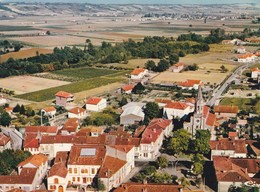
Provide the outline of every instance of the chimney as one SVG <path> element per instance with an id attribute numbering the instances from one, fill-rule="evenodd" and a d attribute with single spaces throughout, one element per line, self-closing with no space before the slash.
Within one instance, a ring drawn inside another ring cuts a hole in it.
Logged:
<path id="1" fill-rule="evenodd" d="M 147 188 L 142 188 L 142 192 L 147 192 Z"/>

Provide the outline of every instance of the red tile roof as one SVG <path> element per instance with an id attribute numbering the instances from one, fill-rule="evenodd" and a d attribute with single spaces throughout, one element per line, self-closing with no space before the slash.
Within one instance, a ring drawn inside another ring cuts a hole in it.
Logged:
<path id="1" fill-rule="evenodd" d="M 44 154 L 35 154 L 37 155 L 33 155 L 28 158 L 22 162 L 18 164 L 18 167 L 22 166 L 20 167 L 22 167 L 26 165 L 27 164 L 32 164 L 36 167 L 38 168 L 39 167 L 45 163 L 47 162 L 48 158 L 49 157 L 42 155 Z"/>
<path id="2" fill-rule="evenodd" d="M 173 66 L 178 67 L 184 66 L 184 63 L 178 62 L 180 63 L 178 63 Z"/>
<path id="3" fill-rule="evenodd" d="M 192 80 L 188 79 L 187 81 L 183 82 L 179 82 L 178 85 L 184 87 L 193 87 L 195 85 L 201 85 L 202 84 L 201 80 Z"/>
<path id="4" fill-rule="evenodd" d="M 160 128 L 146 128 L 142 135 L 141 143 L 145 143 L 148 144 L 154 142 L 152 143 L 156 142 L 156 141 L 160 136 L 163 132 L 164 131 Z"/>
<path id="5" fill-rule="evenodd" d="M 250 159 L 234 158 L 230 158 L 230 160 L 233 164 L 237 164 L 236 165 L 245 169 L 247 169 L 248 174 L 249 173 L 256 174 L 259 172 L 260 172 L 260 159 Z"/>
<path id="6" fill-rule="evenodd" d="M 237 132 L 229 132 L 228 135 L 230 137 L 236 137 L 237 136 Z"/>
<path id="7" fill-rule="evenodd" d="M 38 136 L 34 134 L 30 134 L 30 135 L 25 136 L 24 141 L 24 148 L 38 148 L 39 146 L 39 141 L 36 137 Z"/>
<path id="8" fill-rule="evenodd" d="M 0 133 L 0 146 L 4 146 L 9 142 L 11 141 L 11 138 L 7 136 L 2 133 Z"/>
<path id="9" fill-rule="evenodd" d="M 176 109 L 180 110 L 184 110 L 190 106 L 185 103 L 181 102 L 170 102 L 172 103 L 168 103 L 165 107 L 166 108 Z"/>
<path id="10" fill-rule="evenodd" d="M 155 102 L 159 103 L 163 103 L 167 104 L 172 102 L 172 100 L 167 99 L 163 99 L 157 98 L 159 99 L 155 99 Z"/>
<path id="11" fill-rule="evenodd" d="M 194 97 L 190 98 L 187 98 L 186 97 L 185 102 L 195 104 L 196 101 Z"/>
<path id="12" fill-rule="evenodd" d="M 147 127 L 148 128 L 152 129 L 155 128 L 162 128 L 160 129 L 165 130 L 172 122 L 171 120 L 162 118 L 155 118 L 151 120 L 151 121 Z"/>
<path id="13" fill-rule="evenodd" d="M 13 107 L 9 107 L 5 108 L 5 111 L 8 112 L 13 112 L 14 107 L 13 109 Z"/>
<path id="14" fill-rule="evenodd" d="M 239 106 L 225 105 L 218 105 L 214 107 L 214 111 L 217 113 L 233 113 L 237 114 L 239 110 L 238 107 Z"/>
<path id="15" fill-rule="evenodd" d="M 131 84 L 129 85 L 125 85 L 120 88 L 125 91 L 129 91 L 133 89 L 135 86 L 135 84 Z"/>
<path id="16" fill-rule="evenodd" d="M 217 179 L 218 181 L 227 182 L 242 182 L 251 181 L 251 179 L 248 175 L 246 170 L 242 168 L 231 162 L 231 161 L 229 158 L 229 157 L 218 156 L 214 156 L 213 159 L 213 163 L 215 168 Z"/>
<path id="17" fill-rule="evenodd" d="M 54 163 L 54 164 L 64 162 L 66 163 L 68 158 L 69 152 L 67 151 L 58 151 L 55 158 Z"/>
<path id="18" fill-rule="evenodd" d="M 131 73 L 131 75 L 139 75 L 141 73 L 145 72 L 145 69 L 139 68 L 134 69 Z"/>
<path id="19" fill-rule="evenodd" d="M 106 149 L 105 146 L 85 145 L 74 145 L 71 149 L 71 151 L 69 157 L 68 164 L 73 165 L 102 165 L 102 164 L 104 161 L 106 153 Z M 91 156 L 81 156 L 81 150 L 83 149 L 95 149 L 95 155 Z"/>
<path id="20" fill-rule="evenodd" d="M 180 192 L 183 187 L 184 186 L 169 184 L 150 184 L 132 183 L 127 183 L 123 184 L 116 189 L 115 190 L 114 192 L 161 192 L 159 191 L 168 192 Z"/>
<path id="21" fill-rule="evenodd" d="M 56 108 L 52 106 L 48 107 L 42 109 L 46 112 L 51 112 L 56 111 Z"/>
<path id="22" fill-rule="evenodd" d="M 250 70 L 253 72 L 260 72 L 260 69 L 258 68 L 254 68 Z"/>
<path id="23" fill-rule="evenodd" d="M 244 59 L 254 56 L 254 54 L 250 53 L 246 53 L 248 54 L 239 55 L 238 58 L 243 59 Z"/>
<path id="24" fill-rule="evenodd" d="M 44 133 L 53 133 L 51 134 L 56 133 L 58 132 L 58 127 L 56 126 L 26 126 L 25 129 L 25 134 L 32 133 L 39 133 L 37 132 Z"/>
<path id="25" fill-rule="evenodd" d="M 86 102 L 86 104 L 97 105 L 102 99 L 103 98 L 93 97 L 91 98 L 89 98 Z"/>
<path id="26" fill-rule="evenodd" d="M 77 115 L 85 112 L 86 110 L 82 108 L 78 107 L 76 107 L 68 111 L 70 113 L 77 114 Z"/>
<path id="27" fill-rule="evenodd" d="M 108 156 L 106 156 L 102 166 L 99 171 L 99 177 L 102 178 L 110 178 L 117 172 L 125 166 L 127 162 L 123 160 L 116 158 Z"/>
<path id="28" fill-rule="evenodd" d="M 20 174 L 21 175 L 12 175 L 4 176 L 0 176 L 0 184 L 32 184 L 35 177 L 36 176 L 37 168 L 23 168 Z"/>
<path id="29" fill-rule="evenodd" d="M 76 132 L 76 131 L 79 126 L 79 120 L 76 118 L 69 118 L 71 119 L 67 119 L 67 120 L 63 126 L 62 130 L 65 130 L 71 133 L 72 132 Z"/>
<path id="30" fill-rule="evenodd" d="M 64 178 L 66 178 L 68 171 L 66 167 L 66 162 L 59 162 L 61 163 L 57 163 L 52 166 L 49 172 L 49 173 L 48 177 L 57 176 Z"/>
<path id="31" fill-rule="evenodd" d="M 60 91 L 56 93 L 55 96 L 66 98 L 74 97 L 72 94 L 64 91 Z"/>
<path id="32" fill-rule="evenodd" d="M 132 145 L 109 145 L 109 147 L 113 148 L 119 151 L 127 153 L 132 150 L 134 146 Z"/>
<path id="33" fill-rule="evenodd" d="M 215 141 L 213 141 L 213 140 L 209 142 L 211 149 L 212 150 L 233 150 L 237 153 L 247 153 L 246 147 L 246 143 L 245 140 L 239 139 L 241 140 L 230 140 L 227 138 L 223 139 L 222 139 Z"/>

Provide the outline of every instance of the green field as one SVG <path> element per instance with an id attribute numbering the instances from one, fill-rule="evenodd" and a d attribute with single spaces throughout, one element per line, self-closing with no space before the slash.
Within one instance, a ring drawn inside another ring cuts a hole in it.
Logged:
<path id="1" fill-rule="evenodd" d="M 73 79 L 77 81 L 78 80 L 88 79 L 97 77 L 110 75 L 115 76 L 119 76 L 115 74 L 121 73 L 122 71 L 106 69 L 92 68 L 86 67 L 84 68 L 80 68 L 66 69 L 53 72 L 51 73 L 62 77 Z"/>
<path id="2" fill-rule="evenodd" d="M 239 110 L 244 110 L 248 112 L 252 112 L 255 113 L 260 114 L 260 101 L 259 99 L 257 103 L 255 104 L 257 105 L 252 105 L 252 99 L 248 98 L 223 98 L 223 100 L 221 102 L 222 105 L 233 105 L 238 106 Z"/>
<path id="3" fill-rule="evenodd" d="M 34 30 L 38 30 L 30 26 L 12 26 L 4 25 L 0 25 L 0 30 L 1 32 L 6 31 L 25 31 Z"/>
<path id="4" fill-rule="evenodd" d="M 123 78 L 117 77 L 113 78 L 99 77 L 101 78 L 96 78 L 86 79 L 81 81 L 75 82 L 70 84 L 52 88 L 47 89 L 29 93 L 24 94 L 15 96 L 18 98 L 29 100 L 31 101 L 40 102 L 53 99 L 55 98 L 55 94 L 59 91 L 64 91 L 72 93 L 76 93 L 89 90 L 95 88 L 113 83 L 118 82 L 123 80 Z"/>

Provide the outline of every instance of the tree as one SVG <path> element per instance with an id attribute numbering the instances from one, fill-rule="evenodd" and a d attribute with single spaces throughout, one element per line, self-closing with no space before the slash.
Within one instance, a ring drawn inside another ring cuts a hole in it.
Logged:
<path id="1" fill-rule="evenodd" d="M 192 170 L 195 175 L 198 175 L 203 173 L 203 168 L 204 170 L 203 165 L 203 164 L 199 162 L 195 162 L 193 165 L 193 169 Z"/>
<path id="2" fill-rule="evenodd" d="M 105 191 L 106 188 L 103 182 L 103 180 L 102 182 L 99 178 L 97 182 L 97 187 L 98 191 Z"/>
<path id="3" fill-rule="evenodd" d="M 161 168 L 166 168 L 168 165 L 168 161 L 166 157 L 161 156 L 157 158 L 156 161 L 157 166 Z"/>
<path id="4" fill-rule="evenodd" d="M 144 174 L 150 176 L 152 176 L 155 172 L 156 174 L 156 167 L 154 166 L 147 166 L 143 171 Z"/>
<path id="5" fill-rule="evenodd" d="M 149 70 L 155 71 L 156 69 L 156 65 L 154 61 L 152 60 L 148 60 L 145 64 L 145 68 Z"/>
<path id="6" fill-rule="evenodd" d="M 51 35 L 51 33 L 48 29 L 46 32 L 46 35 Z"/>
<path id="7" fill-rule="evenodd" d="M 171 65 L 175 64 L 179 62 L 179 56 L 176 54 L 171 54 L 169 57 L 169 62 Z"/>
<path id="8" fill-rule="evenodd" d="M 191 185 L 188 179 L 184 177 L 181 177 L 179 180 L 180 184 L 183 185 L 184 188 Z"/>
<path id="9" fill-rule="evenodd" d="M 144 112 L 146 117 L 151 120 L 152 119 L 156 117 L 158 117 L 160 111 L 159 106 L 157 103 L 153 102 L 149 102 L 145 105 Z"/>
<path id="10" fill-rule="evenodd" d="M 18 104 L 14 107 L 13 112 L 17 113 L 21 112 L 20 111 L 21 106 Z"/>
<path id="11" fill-rule="evenodd" d="M 149 182 L 154 183 L 172 183 L 172 176 L 167 173 L 158 173 L 158 172 L 154 174 L 149 181 Z"/>
<path id="12" fill-rule="evenodd" d="M 170 67 L 170 64 L 167 60 L 163 59 L 161 60 L 160 60 L 158 64 L 156 69 L 158 72 L 162 72 L 166 70 Z"/>
<path id="13" fill-rule="evenodd" d="M 19 110 L 20 114 L 25 115 L 25 109 L 24 105 L 21 105 L 20 112 Z"/>
<path id="14" fill-rule="evenodd" d="M 221 72 L 224 73 L 228 71 L 228 70 L 223 64 L 220 68 Z"/>
<path id="15" fill-rule="evenodd" d="M 3 126 L 9 126 L 11 122 L 11 118 L 9 114 L 6 112 L 2 112 L 4 113 L 0 114 L 0 124 Z"/>
<path id="16" fill-rule="evenodd" d="M 205 163 L 205 159 L 203 155 L 198 153 L 194 155 L 192 155 L 191 161 L 195 163 L 195 162 L 199 162 L 203 164 Z"/>
<path id="17" fill-rule="evenodd" d="M 128 103 L 126 98 L 125 97 L 121 97 L 123 98 L 119 101 L 119 106 L 121 107 L 127 104 Z"/>
<path id="18" fill-rule="evenodd" d="M 204 154 L 208 154 L 210 152 L 210 148 L 209 141 L 211 137 L 211 134 L 209 130 L 197 130 L 195 136 L 196 140 L 195 138 L 195 151 L 198 153 Z"/>
<path id="19" fill-rule="evenodd" d="M 132 90 L 132 93 L 137 94 L 142 94 L 144 92 L 145 88 L 140 81 Z"/>
<path id="20" fill-rule="evenodd" d="M 20 44 L 15 44 L 14 47 L 14 52 L 18 52 L 23 46 Z"/>
<path id="21" fill-rule="evenodd" d="M 189 145 L 189 141 L 191 137 L 187 130 L 183 129 L 179 129 L 179 130 L 173 132 L 173 138 L 170 139 L 170 141 L 167 146 L 167 150 L 172 154 L 179 154 L 180 152 L 184 152 L 188 150 Z"/>

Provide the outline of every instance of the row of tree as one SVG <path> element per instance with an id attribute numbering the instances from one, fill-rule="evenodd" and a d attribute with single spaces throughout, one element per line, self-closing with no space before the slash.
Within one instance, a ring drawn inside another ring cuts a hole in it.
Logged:
<path id="1" fill-rule="evenodd" d="M 41 72 L 58 70 L 71 67 L 76 67 L 87 66 L 98 63 L 108 64 L 109 63 L 127 63 L 128 59 L 137 58 L 168 58 L 170 63 L 171 64 L 175 63 L 179 56 L 184 56 L 191 53 L 193 54 L 209 50 L 209 46 L 205 43 L 197 42 L 199 43 L 185 42 L 176 42 L 173 38 L 159 37 L 145 37 L 142 42 L 136 42 L 130 39 L 127 41 L 113 45 L 107 42 L 103 42 L 101 46 L 95 47 L 90 40 L 86 40 L 85 49 L 82 49 L 74 47 L 54 48 L 53 53 L 51 54 L 37 54 L 37 56 L 25 59 L 15 60 L 11 58 L 6 62 L 0 65 L 0 77 L 7 77 L 13 75 L 18 75 L 38 73 Z M 164 70 L 165 60 L 161 60 L 162 66 L 157 68 L 160 71 Z"/>
<path id="2" fill-rule="evenodd" d="M 4 41 L 0 41 L 0 55 L 3 54 L 10 52 L 10 49 L 13 49 L 14 52 L 18 52 L 23 46 L 22 44 L 17 42 L 13 43 L 14 42 L 10 42 L 7 40 L 2 40 Z"/>

